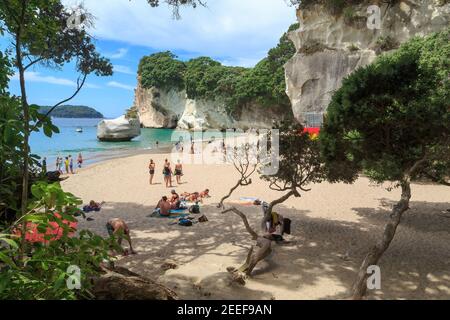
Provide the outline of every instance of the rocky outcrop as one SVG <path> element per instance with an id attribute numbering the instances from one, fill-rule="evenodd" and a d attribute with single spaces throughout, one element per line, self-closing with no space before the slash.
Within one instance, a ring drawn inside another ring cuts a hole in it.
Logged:
<path id="1" fill-rule="evenodd" d="M 266 107 L 256 104 L 249 104 L 242 106 L 231 114 L 227 111 L 226 105 L 223 101 L 217 100 L 198 100 L 188 99 L 185 90 L 172 89 L 166 90 L 155 88 L 146 89 L 141 86 L 140 81 L 138 81 L 138 87 L 135 92 L 135 98 L 134 107 L 138 112 L 141 123 L 143 127 L 156 128 L 176 128 L 189 130 L 206 129 L 223 129 L 234 128 L 238 129 L 261 128 L 271 128 L 274 121 L 289 117 L 293 117 L 291 110 L 277 106 Z"/>
<path id="2" fill-rule="evenodd" d="M 103 120 L 98 124 L 97 129 L 97 138 L 101 141 L 110 141 L 114 142 L 123 141 L 129 141 L 136 137 L 140 135 L 140 124 L 139 119 L 128 119 L 124 116 L 119 117 L 119 118 L 111 120 Z"/>
<path id="3" fill-rule="evenodd" d="M 400 44 L 417 35 L 421 36 L 448 28 L 450 24 L 450 2 L 443 0 L 418 0 L 396 1 L 389 4 L 384 1 L 373 0 L 349 7 L 338 15 L 330 13 L 320 1 L 315 2 L 298 10 L 297 14 L 301 27 L 296 31 L 290 33 L 290 38 L 294 42 L 297 52 L 291 60 L 285 65 L 286 73 L 287 93 L 291 101 L 294 115 L 298 120 L 304 122 L 306 114 L 310 112 L 320 113 L 325 112 L 333 94 L 340 86 L 344 77 L 360 66 L 364 66 L 373 62 L 377 55 L 395 48 Z M 367 10 L 369 5 L 377 4 L 381 9 L 381 29 L 369 29 L 367 25 L 368 15 Z"/>

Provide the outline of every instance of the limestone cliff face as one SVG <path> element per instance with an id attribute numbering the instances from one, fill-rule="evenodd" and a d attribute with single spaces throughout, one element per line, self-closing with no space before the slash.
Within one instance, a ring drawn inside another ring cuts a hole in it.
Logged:
<path id="1" fill-rule="evenodd" d="M 138 81 L 138 86 L 135 92 L 135 98 L 134 107 L 138 112 L 141 123 L 143 127 L 154 128 L 176 128 L 189 130 L 192 129 L 223 129 L 234 128 L 239 129 L 262 128 L 271 128 L 273 122 L 288 117 L 293 118 L 292 111 L 281 108 L 277 106 L 269 107 L 262 106 L 255 104 L 250 104 L 240 107 L 233 115 L 227 114 L 225 102 L 218 100 L 196 100 L 188 99 L 185 91 L 181 91 L 176 89 L 165 90 L 157 88 L 146 89 L 141 86 L 140 81 Z"/>
<path id="2" fill-rule="evenodd" d="M 381 1 L 372 0 L 353 7 L 345 14 L 336 15 L 329 13 L 322 4 L 313 4 L 298 10 L 297 15 L 301 28 L 289 34 L 298 52 L 285 66 L 286 72 L 287 93 L 291 101 L 294 115 L 299 121 L 304 121 L 306 112 L 324 112 L 328 105 L 334 92 L 339 88 L 344 78 L 357 68 L 371 63 L 382 50 L 387 51 L 417 35 L 422 36 L 433 32 L 442 30 L 450 26 L 450 2 L 443 0 L 418 0 L 398 1 L 389 6 Z M 381 9 L 381 29 L 372 30 L 367 27 L 368 5 L 377 4 Z"/>

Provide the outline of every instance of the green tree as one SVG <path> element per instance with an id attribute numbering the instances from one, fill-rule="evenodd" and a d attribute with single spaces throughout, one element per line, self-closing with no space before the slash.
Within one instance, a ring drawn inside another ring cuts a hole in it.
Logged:
<path id="1" fill-rule="evenodd" d="M 53 109 L 75 97 L 83 86 L 88 75 L 92 73 L 102 76 L 112 75 L 112 67 L 109 61 L 99 55 L 96 51 L 91 38 L 84 29 L 74 28 L 68 28 L 69 14 L 59 0 L 12 0 L 0 2 L 0 19 L 3 29 L 10 35 L 12 47 L 14 48 L 14 65 L 18 71 L 20 86 L 20 100 L 22 112 L 23 130 L 22 163 L 22 178 L 21 212 L 24 216 L 27 211 L 29 187 L 29 166 L 30 162 L 29 147 L 29 139 L 30 133 L 43 126 L 45 134 L 51 134 L 56 127 L 49 125 L 47 117 Z M 26 70 L 37 64 L 46 65 L 50 67 L 61 67 L 70 61 L 75 61 L 77 70 L 80 74 L 74 94 L 53 106 L 46 116 L 40 116 L 31 127 L 30 122 L 33 118 L 28 101 L 26 86 Z M 22 240 L 22 246 L 26 245 L 23 235 Z"/>
<path id="2" fill-rule="evenodd" d="M 182 61 L 176 60 L 176 56 L 172 53 L 168 51 L 157 53 L 142 58 L 139 64 L 138 72 L 141 79 L 141 83 L 145 88 L 156 87 L 168 89 L 172 88 L 183 89 L 184 85 L 184 75 L 186 68 L 185 64 Z"/>
<path id="3" fill-rule="evenodd" d="M 328 175 L 331 181 L 354 181 L 361 170 L 376 182 L 392 181 L 401 188 L 401 199 L 393 208 L 381 239 L 369 252 L 363 261 L 353 288 L 353 298 L 360 298 L 366 293 L 367 266 L 377 264 L 382 255 L 388 248 L 392 240 L 403 213 L 408 210 L 411 196 L 411 181 L 424 176 L 432 177 L 436 182 L 447 182 L 450 174 L 450 30 L 422 38 L 415 38 L 403 45 L 395 53 L 380 56 L 372 65 L 357 70 L 343 81 L 343 85 L 333 96 L 320 138 L 322 145 L 322 152 L 327 165 Z"/>

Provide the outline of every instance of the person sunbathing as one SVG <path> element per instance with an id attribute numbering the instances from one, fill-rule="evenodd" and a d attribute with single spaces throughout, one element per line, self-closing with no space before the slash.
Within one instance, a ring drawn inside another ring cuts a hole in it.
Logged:
<path id="1" fill-rule="evenodd" d="M 177 191 L 173 190 L 171 192 L 171 199 L 169 201 L 171 205 L 171 209 L 179 209 L 180 205 L 181 202 L 180 197 L 176 192 Z"/>
<path id="2" fill-rule="evenodd" d="M 204 198 L 210 198 L 211 196 L 209 194 L 209 189 L 205 189 L 204 191 L 200 192 L 199 196 L 203 199 Z"/>
<path id="3" fill-rule="evenodd" d="M 162 216 L 169 216 L 170 214 L 170 210 L 172 209 L 171 204 L 166 196 L 163 196 L 161 200 L 158 203 L 155 209 L 155 212 L 159 213 Z"/>
<path id="4" fill-rule="evenodd" d="M 107 222 L 106 226 L 109 236 L 112 237 L 117 238 L 118 243 L 120 247 L 122 243 L 122 239 L 125 238 L 129 244 L 130 248 L 130 252 L 133 254 L 137 254 L 136 253 L 132 247 L 132 244 L 130 234 L 130 230 L 127 224 L 121 219 L 117 218 L 113 218 Z M 128 250 L 124 249 L 122 254 L 127 255 L 128 254 Z"/>
<path id="5" fill-rule="evenodd" d="M 98 203 L 93 200 L 92 200 L 88 203 L 90 204 L 83 207 L 83 211 L 86 212 L 96 211 L 96 212 L 100 211 L 102 206 L 105 202 L 103 201 L 100 203 Z"/>

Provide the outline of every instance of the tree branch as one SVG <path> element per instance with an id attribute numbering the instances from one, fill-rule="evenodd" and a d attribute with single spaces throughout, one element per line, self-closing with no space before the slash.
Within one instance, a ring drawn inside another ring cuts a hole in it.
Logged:
<path id="1" fill-rule="evenodd" d="M 253 240 L 256 240 L 258 237 L 258 235 L 250 226 L 246 216 L 240 211 L 234 207 L 231 208 L 226 210 L 221 213 L 224 214 L 229 212 L 233 212 L 242 218 L 244 224 L 247 231 L 252 237 Z"/>
<path id="2" fill-rule="evenodd" d="M 87 77 L 87 74 L 83 74 L 83 77 L 81 83 L 80 82 L 80 78 L 78 78 L 77 83 L 77 88 L 76 90 L 70 97 L 59 102 L 50 108 L 48 112 L 45 114 L 44 118 L 48 117 L 57 107 L 71 100 L 79 93 L 83 86 Z M 40 120 L 38 120 L 31 129 L 30 132 L 34 131 L 42 121 Z"/>

